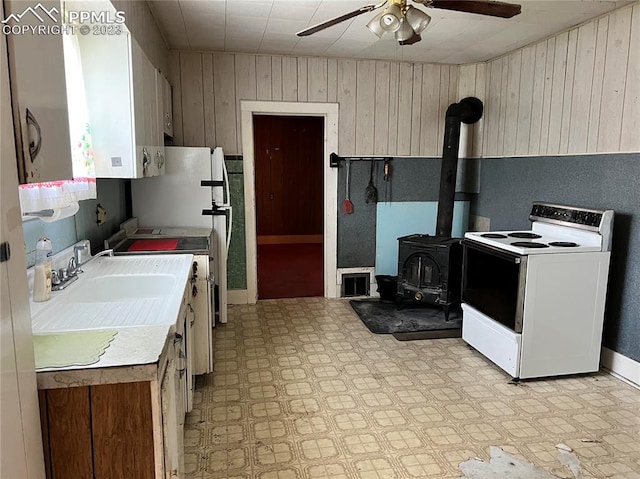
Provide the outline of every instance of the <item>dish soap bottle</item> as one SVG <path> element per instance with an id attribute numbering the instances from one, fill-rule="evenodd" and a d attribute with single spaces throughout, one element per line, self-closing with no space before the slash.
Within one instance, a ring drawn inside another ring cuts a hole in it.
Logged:
<path id="1" fill-rule="evenodd" d="M 51 288 L 52 284 L 51 275 L 51 266 L 52 244 L 49 239 L 43 237 L 38 240 L 36 247 L 36 263 L 34 271 L 33 296 L 33 300 L 37 302 L 41 302 L 49 300 L 51 296 Z"/>

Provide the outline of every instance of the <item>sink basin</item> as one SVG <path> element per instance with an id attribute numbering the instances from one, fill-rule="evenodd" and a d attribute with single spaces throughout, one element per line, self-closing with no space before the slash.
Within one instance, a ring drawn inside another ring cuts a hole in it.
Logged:
<path id="1" fill-rule="evenodd" d="M 73 297 L 70 301 L 76 303 L 93 303 L 137 301 L 145 299 L 162 298 L 170 294 L 174 288 L 176 279 L 174 275 L 164 274 L 127 274 L 125 275 L 108 275 L 89 278 L 82 282 L 75 288 Z"/>
<path id="2" fill-rule="evenodd" d="M 83 265 L 84 272 L 71 284 L 66 288 L 53 294 L 50 301 L 31 304 L 32 322 L 32 332 L 37 333 L 45 333 L 88 330 L 93 329 L 116 329 L 134 327 L 169 327 L 175 323 L 180 310 L 183 292 L 192 267 L 192 255 L 177 255 L 154 255 L 119 257 L 104 257 L 98 258 Z"/>

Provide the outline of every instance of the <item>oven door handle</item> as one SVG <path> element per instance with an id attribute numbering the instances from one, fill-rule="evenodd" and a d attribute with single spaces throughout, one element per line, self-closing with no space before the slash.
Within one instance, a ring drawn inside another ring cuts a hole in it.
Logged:
<path id="1" fill-rule="evenodd" d="M 479 243 L 473 240 L 463 239 L 462 242 L 463 247 L 474 249 L 500 258 L 515 264 L 520 264 L 522 261 L 522 257 L 517 254 L 508 252 L 504 250 L 494 247 Z"/>

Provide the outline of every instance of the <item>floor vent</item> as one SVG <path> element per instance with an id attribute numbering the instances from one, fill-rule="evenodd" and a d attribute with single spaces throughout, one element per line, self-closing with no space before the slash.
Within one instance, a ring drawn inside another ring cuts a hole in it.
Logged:
<path id="1" fill-rule="evenodd" d="M 370 296 L 370 273 L 349 273 L 342 275 L 341 297 L 345 297 Z"/>

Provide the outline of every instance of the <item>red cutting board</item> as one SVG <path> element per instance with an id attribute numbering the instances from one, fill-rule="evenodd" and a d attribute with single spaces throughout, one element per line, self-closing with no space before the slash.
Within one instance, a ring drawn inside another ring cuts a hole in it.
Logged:
<path id="1" fill-rule="evenodd" d="M 135 240 L 127 250 L 127 251 L 131 252 L 136 251 L 165 251 L 176 250 L 178 243 L 179 239 L 138 239 L 140 240 Z"/>

